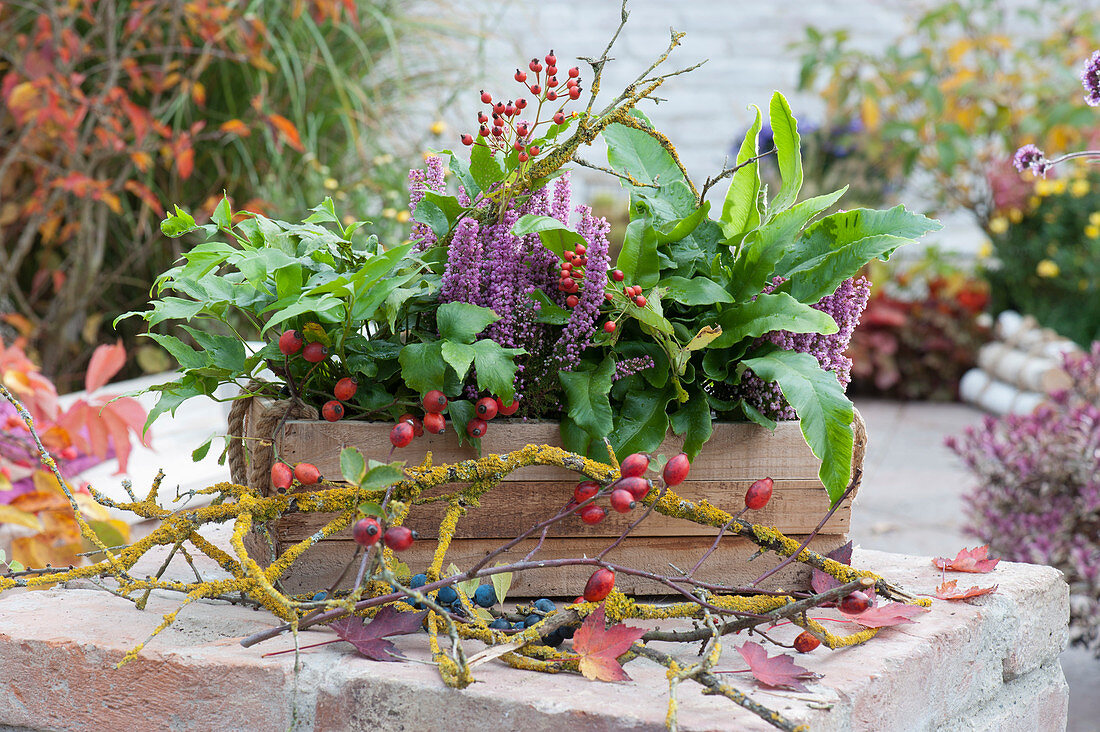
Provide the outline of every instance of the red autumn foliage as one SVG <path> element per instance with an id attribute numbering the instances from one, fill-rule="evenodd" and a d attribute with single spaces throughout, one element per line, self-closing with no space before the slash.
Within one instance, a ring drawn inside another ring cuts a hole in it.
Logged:
<path id="1" fill-rule="evenodd" d="M 630 627 L 620 623 L 607 628 L 605 618 L 605 606 L 601 603 L 596 610 L 587 617 L 581 627 L 576 632 L 573 639 L 573 649 L 579 656 L 579 669 L 585 677 L 592 680 L 611 681 L 631 680 L 629 676 L 618 662 L 617 658 L 629 650 L 632 644 L 647 631 L 642 628 Z"/>
<path id="2" fill-rule="evenodd" d="M 957 580 L 951 580 L 945 582 L 937 587 L 935 596 L 942 600 L 956 601 L 969 599 L 993 593 L 997 588 L 997 584 L 987 588 L 982 588 L 975 586 L 965 590 L 961 590 L 957 588 Z"/>
<path id="3" fill-rule="evenodd" d="M 848 615 L 858 624 L 868 628 L 876 628 L 889 627 L 902 624 L 909 624 L 917 622 L 912 618 L 929 610 L 922 606 L 893 602 L 871 608 L 857 615 Z"/>
<path id="4" fill-rule="evenodd" d="M 786 654 L 770 656 L 762 646 L 754 642 L 746 642 L 737 649 L 748 665 L 750 673 L 762 684 L 773 687 L 805 692 L 809 691 L 802 681 L 817 678 L 818 675 L 794 663 L 793 657 Z"/>
<path id="5" fill-rule="evenodd" d="M 1001 559 L 988 559 L 988 544 L 974 549 L 961 549 L 955 558 L 950 560 L 942 557 L 933 558 L 933 563 L 938 569 L 974 573 L 985 573 L 993 571 Z"/>
<path id="6" fill-rule="evenodd" d="M 361 654 L 373 660 L 385 662 L 399 661 L 405 659 L 394 644 L 385 639 L 389 636 L 415 633 L 420 630 L 427 612 L 402 612 L 397 610 L 390 604 L 381 609 L 369 623 L 365 623 L 362 617 L 355 616 L 345 617 L 332 622 L 330 627 L 340 638 L 353 644 Z"/>

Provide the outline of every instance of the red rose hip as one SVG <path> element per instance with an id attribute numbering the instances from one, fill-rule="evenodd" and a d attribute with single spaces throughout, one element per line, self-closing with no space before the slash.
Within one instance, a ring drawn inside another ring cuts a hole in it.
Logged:
<path id="1" fill-rule="evenodd" d="M 386 530 L 384 537 L 384 541 L 387 547 L 398 552 L 408 549 L 412 544 L 416 537 L 416 533 L 405 526 L 395 526 Z"/>
<path id="2" fill-rule="evenodd" d="M 675 486 L 683 483 L 686 479 L 690 469 L 690 462 L 686 454 L 680 453 L 669 460 L 664 469 L 663 474 L 663 478 L 666 484 L 670 486 Z"/>
<path id="3" fill-rule="evenodd" d="M 497 400 L 492 397 L 485 397 L 478 400 L 475 406 L 475 411 L 480 418 L 487 421 L 493 419 L 498 413 Z"/>
<path id="4" fill-rule="evenodd" d="M 297 480 L 304 485 L 312 485 L 318 483 L 321 477 L 318 468 L 312 464 L 303 462 L 296 465 L 294 469 L 294 475 Z"/>
<path id="5" fill-rule="evenodd" d="M 615 575 L 612 570 L 605 568 L 598 568 L 590 577 L 586 584 L 583 596 L 584 600 L 590 602 L 598 602 L 604 600 L 610 593 L 614 587 L 615 579 Z"/>
<path id="6" fill-rule="evenodd" d="M 372 517 L 368 517 L 359 520 L 352 526 L 352 535 L 355 542 L 361 546 L 368 547 L 376 543 L 382 535 L 381 527 L 378 521 Z"/>
<path id="7" fill-rule="evenodd" d="M 334 400 L 330 400 L 323 405 L 322 410 L 322 415 L 325 420 L 332 422 L 339 421 L 344 415 L 344 406 L 338 401 Z"/>
<path id="8" fill-rule="evenodd" d="M 864 592 L 856 590 L 842 599 L 839 604 L 839 608 L 843 613 L 851 615 L 861 614 L 870 608 L 872 604 L 870 597 Z"/>
<path id="9" fill-rule="evenodd" d="M 574 490 L 574 499 L 578 504 L 583 502 L 596 495 L 599 491 L 601 486 L 598 482 L 589 480 L 579 483 Z"/>
<path id="10" fill-rule="evenodd" d="M 818 638 L 804 630 L 800 635 L 796 637 L 793 643 L 794 649 L 800 653 L 807 653 L 817 648 L 822 643 Z"/>
<path id="11" fill-rule="evenodd" d="M 628 456 L 623 460 L 620 466 L 620 473 L 622 477 L 639 477 L 644 475 L 648 469 L 650 461 L 649 456 L 643 453 L 636 453 Z"/>
<path id="12" fill-rule="evenodd" d="M 287 356 L 295 354 L 302 349 L 303 343 L 303 339 L 299 331 L 293 329 L 285 331 L 280 335 L 278 343 L 280 352 Z"/>
<path id="13" fill-rule="evenodd" d="M 279 490 L 285 490 L 289 489 L 294 478 L 294 472 L 293 468 L 285 463 L 277 462 L 272 465 L 271 472 L 271 483 L 273 487 Z"/>
<path id="14" fill-rule="evenodd" d="M 605 510 L 601 507 L 594 504 L 590 504 L 579 510 L 579 515 L 582 521 L 587 524 L 592 525 L 598 524 L 605 518 L 606 514 Z"/>
<path id="15" fill-rule="evenodd" d="M 324 360 L 327 356 L 329 351 L 321 342 L 312 342 L 305 345 L 302 352 L 305 360 L 311 363 L 318 363 Z"/>
<path id="16" fill-rule="evenodd" d="M 633 509 L 636 505 L 633 495 L 626 489 L 620 488 L 613 491 L 610 495 L 610 505 L 616 512 L 623 513 L 627 513 Z"/>
<path id="17" fill-rule="evenodd" d="M 503 401 L 500 397 L 496 397 L 495 399 L 497 406 L 497 411 L 498 415 L 509 416 L 513 415 L 518 410 L 519 406 L 518 401 L 514 399 L 509 404 L 505 405 Z"/>
<path id="18" fill-rule="evenodd" d="M 390 434 L 390 440 L 395 448 L 402 448 L 410 444 L 414 436 L 414 429 L 412 425 L 406 422 L 401 422 L 393 427 Z"/>
<path id="19" fill-rule="evenodd" d="M 432 390 L 426 393 L 422 402 L 424 408 L 427 413 L 442 413 L 447 406 L 448 402 L 447 398 L 440 390 Z"/>
<path id="20" fill-rule="evenodd" d="M 630 476 L 621 479 L 612 484 L 612 490 L 623 489 L 627 490 L 631 494 L 635 501 L 641 500 L 647 496 L 652 486 L 652 481 L 640 476 Z"/>
<path id="21" fill-rule="evenodd" d="M 466 430 L 469 437 L 474 438 L 480 438 L 484 436 L 487 430 L 487 423 L 485 420 L 478 418 L 474 418 L 467 423 Z"/>
<path id="22" fill-rule="evenodd" d="M 446 428 L 446 420 L 442 414 L 434 413 L 426 413 L 423 420 L 424 429 L 431 434 L 442 434 Z"/>
<path id="23" fill-rule="evenodd" d="M 424 424 L 419 418 L 410 413 L 406 413 L 399 418 L 399 422 L 410 424 L 413 428 L 414 433 L 414 437 L 420 437 L 424 432 Z"/>
<path id="24" fill-rule="evenodd" d="M 334 386 L 334 396 L 339 400 L 344 401 L 348 401 L 353 398 L 357 390 L 358 384 L 357 380 L 351 377 L 344 377 Z"/>
<path id="25" fill-rule="evenodd" d="M 774 482 L 770 477 L 767 477 L 756 481 L 750 486 L 745 496 L 745 504 L 747 508 L 754 510 L 758 510 L 764 507 L 769 501 L 772 495 Z"/>

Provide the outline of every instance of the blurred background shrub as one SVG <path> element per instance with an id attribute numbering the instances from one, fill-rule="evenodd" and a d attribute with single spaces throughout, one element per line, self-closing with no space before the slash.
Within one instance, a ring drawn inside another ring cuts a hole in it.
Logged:
<path id="1" fill-rule="evenodd" d="M 978 350 L 991 336 L 980 316 L 989 301 L 988 284 L 959 265 L 958 259 L 930 247 L 921 259 L 909 265 L 877 263 L 866 272 L 873 284 L 868 305 L 851 341 L 847 354 L 853 359 L 851 392 L 909 400 L 957 400 L 959 382 L 965 372 L 976 365 Z"/>
<path id="2" fill-rule="evenodd" d="M 1079 166 L 1064 168 L 1065 177 L 1040 179 L 1029 176 L 1016 184 L 999 186 L 994 217 L 989 221 L 990 257 L 984 261 L 982 271 L 990 283 L 993 313 L 1009 309 L 1033 315 L 1040 323 L 1075 341 L 1083 347 L 1100 338 L 1100 179 L 1100 173 Z"/>
<path id="3" fill-rule="evenodd" d="M 799 48 L 802 53 L 800 88 L 819 90 L 825 102 L 828 120 L 860 120 L 869 158 L 899 165 L 912 182 L 934 205 L 968 210 L 985 229 L 993 215 L 990 171 L 1004 168 L 1019 145 L 1040 140 L 1052 151 L 1080 148 L 1096 123 L 1095 111 L 1083 104 L 1078 73 L 1081 60 L 1087 57 L 1100 37 L 1100 16 L 1091 4 L 1067 0 L 1033 0 L 1025 3 L 996 0 L 959 0 L 933 5 L 915 18 L 911 30 L 881 51 L 869 52 L 854 46 L 845 30 L 825 32 L 811 27 Z"/>
<path id="4" fill-rule="evenodd" d="M 13 2 L 0 5 L 0 303 L 4 327 L 23 336 L 42 367 L 64 391 L 76 383 L 96 345 L 116 338 L 109 325 L 116 315 L 143 306 L 153 279 L 179 256 L 179 244 L 161 236 L 158 224 L 167 202 L 209 212 L 224 189 L 239 208 L 266 211 L 303 211 L 327 195 L 346 200 L 342 209 L 398 227 L 406 218 L 404 176 L 429 134 L 431 113 L 407 103 L 416 90 L 439 80 L 439 51 L 458 34 L 438 20 L 433 3 L 386 0 L 197 0 L 193 2 L 101 0 L 97 2 Z M 146 371 L 171 367 L 135 341 L 137 326 L 127 322 L 120 333 Z"/>

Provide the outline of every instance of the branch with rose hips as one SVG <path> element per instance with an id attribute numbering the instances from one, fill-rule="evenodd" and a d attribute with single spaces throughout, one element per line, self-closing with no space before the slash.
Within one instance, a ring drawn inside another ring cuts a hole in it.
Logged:
<path id="1" fill-rule="evenodd" d="M 152 589 L 185 593 L 183 606 L 203 598 L 258 603 L 288 623 L 242 640 L 244 646 L 354 614 L 373 615 L 381 607 L 424 606 L 434 661 L 447 684 L 462 687 L 474 680 L 462 642 L 475 639 L 491 645 L 509 644 L 500 659 L 518 668 L 548 671 L 578 670 L 578 656 L 555 649 L 575 632 L 576 625 L 596 612 L 614 622 L 630 618 L 719 618 L 707 632 L 715 638 L 788 618 L 808 629 L 793 646 L 802 653 L 812 651 L 822 639 L 830 648 L 867 640 L 877 632 L 873 627 L 837 638 L 806 617 L 806 610 L 838 600 L 843 611 L 856 614 L 873 603 L 861 589 L 873 586 L 882 594 L 913 601 L 912 597 L 871 573 L 858 571 L 805 549 L 771 528 L 742 521 L 744 512 L 765 507 L 772 494 L 772 480 L 760 479 L 747 491 L 744 508 L 736 515 L 682 499 L 673 490 L 686 479 L 691 466 L 685 454 L 673 456 L 659 472 L 659 489 L 648 476 L 653 467 L 649 455 L 631 454 L 619 465 L 599 463 L 559 448 L 531 446 L 506 455 L 492 455 L 451 465 L 409 467 L 365 461 L 356 449 L 346 449 L 340 458 L 346 484 L 322 481 L 315 467 L 303 462 L 293 467 L 291 492 L 264 497 L 244 486 L 222 483 L 199 492 L 215 498 L 210 506 L 174 511 L 159 506 L 156 481 L 145 499 L 119 504 L 92 490 L 100 504 L 161 522 L 151 534 L 127 547 L 98 546 L 105 559 L 87 566 L 64 569 L 45 568 L 0 577 L 0 591 L 83 579 L 112 578 L 108 591 L 141 605 Z M 762 548 L 805 562 L 835 577 L 842 584 L 824 593 L 775 593 L 754 588 L 718 587 L 695 579 L 692 572 L 662 575 L 606 561 L 603 555 L 547 560 L 536 558 L 541 542 L 521 561 L 489 566 L 500 554 L 574 516 L 593 524 L 605 517 L 604 499 L 612 510 L 625 514 L 645 506 L 643 514 L 610 544 L 616 547 L 652 511 L 689 520 L 753 539 Z M 447 549 L 466 504 L 499 485 L 500 477 L 528 465 L 555 465 L 576 471 L 585 477 L 560 511 L 492 551 L 466 570 L 442 571 Z M 477 612 L 499 604 L 491 585 L 469 586 L 484 579 L 547 567 L 590 566 L 594 569 L 580 596 L 566 608 L 530 613 L 520 627 L 504 627 L 503 618 Z M 358 575 L 349 591 L 324 590 L 314 595 L 290 596 L 277 589 L 279 580 L 310 546 L 349 526 L 363 554 Z M 450 483 L 468 484 L 445 497 L 450 507 L 440 528 L 435 557 L 425 573 L 406 581 L 396 558 L 418 539 L 403 523 L 427 489 Z M 262 569 L 243 544 L 246 533 L 292 511 L 334 514 L 315 536 L 291 546 L 271 565 Z M 181 548 L 186 543 L 217 562 L 231 579 L 203 579 L 187 582 L 131 575 L 133 564 L 155 547 Z M 617 575 L 633 575 L 661 583 L 682 600 L 665 606 L 638 602 L 615 589 Z M 198 532 L 205 525 L 232 522 L 231 554 L 213 544 Z M 17 399 L 0 385 L 0 394 L 15 406 L 33 434 L 33 422 Z M 718 691 L 750 710 L 766 709 L 743 694 Z M 622 661 L 639 655 L 663 662 L 643 646 L 636 646 Z M 711 688 L 706 669 L 686 675 Z M 174 622 L 178 611 L 166 616 L 150 638 Z M 52 459 L 39 442 L 43 464 L 52 466 Z M 696 641 L 700 635 L 690 632 L 673 640 Z M 651 630 L 641 641 L 668 637 Z M 144 643 L 127 654 L 121 663 L 134 659 Z M 59 485 L 71 495 L 67 482 L 58 474 Z M 450 643 L 439 643 L 442 630 Z M 785 720 L 776 726 L 793 730 Z"/>

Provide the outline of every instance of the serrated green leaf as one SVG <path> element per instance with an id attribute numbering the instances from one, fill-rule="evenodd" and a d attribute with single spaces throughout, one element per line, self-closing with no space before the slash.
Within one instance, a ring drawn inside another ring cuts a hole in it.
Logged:
<path id="1" fill-rule="evenodd" d="M 416 209 L 412 217 L 416 221 L 427 225 L 437 237 L 442 237 L 446 235 L 450 228 L 450 224 L 445 213 L 437 204 L 430 200 L 424 199 L 417 204 Z"/>
<path id="2" fill-rule="evenodd" d="M 451 302 L 438 306 L 436 317 L 437 325 L 441 338 L 462 343 L 472 343 L 478 334 L 491 324 L 499 320 L 500 316 L 488 308 L 462 302 Z"/>
<path id="3" fill-rule="evenodd" d="M 183 235 L 199 228 L 192 216 L 177 205 L 175 205 L 175 211 L 164 219 L 161 223 L 161 230 L 164 235 L 173 238 L 177 238 Z"/>
<path id="4" fill-rule="evenodd" d="M 506 403 L 510 403 L 514 397 L 514 385 L 517 368 L 514 358 L 527 352 L 522 349 L 505 348 L 487 338 L 473 343 L 475 369 L 479 388 L 501 398 Z"/>
<path id="5" fill-rule="evenodd" d="M 467 400 L 453 400 L 448 403 L 447 413 L 451 420 L 452 427 L 459 438 L 460 444 L 480 445 L 480 439 L 470 438 L 466 431 L 467 425 L 476 415 L 474 404 Z"/>
<path id="6" fill-rule="evenodd" d="M 358 506 L 358 512 L 365 516 L 373 516 L 381 518 L 384 516 L 383 509 L 379 503 L 372 501 L 363 501 Z"/>
<path id="7" fill-rule="evenodd" d="M 649 389 L 642 390 L 632 389 L 624 399 L 622 408 L 615 416 L 614 430 L 610 439 L 617 455 L 620 459 L 635 452 L 651 452 L 656 450 L 665 438 L 669 425 L 669 419 L 666 410 L 669 402 L 675 398 L 675 393 L 671 383 L 659 390 Z"/>
<path id="8" fill-rule="evenodd" d="M 616 268 L 624 273 L 626 281 L 648 288 L 658 283 L 660 275 L 660 265 L 658 256 L 656 234 L 652 226 L 652 221 L 646 217 L 633 219 L 627 226 L 623 245 L 616 262 Z"/>
<path id="9" fill-rule="evenodd" d="M 464 380 L 475 357 L 476 351 L 472 345 L 447 340 L 442 342 L 441 351 L 442 357 L 455 372 L 460 380 Z"/>
<path id="10" fill-rule="evenodd" d="M 454 153 L 453 151 L 445 150 L 440 153 L 447 153 L 450 157 L 449 169 L 457 176 L 465 191 L 472 201 L 480 195 L 482 190 L 470 170 L 470 167 L 465 160 Z"/>
<path id="11" fill-rule="evenodd" d="M 444 381 L 446 374 L 447 365 L 441 354 L 441 342 L 437 341 L 426 343 L 413 343 L 405 345 L 401 350 L 398 359 L 401 369 L 402 378 L 408 387 L 422 395 L 434 389 L 440 388 Z"/>
<path id="12" fill-rule="evenodd" d="M 341 450 L 340 457 L 340 462 L 341 472 L 346 482 L 355 485 L 360 485 L 365 478 L 367 469 L 365 460 L 361 452 L 356 447 L 346 447 Z"/>
<path id="13" fill-rule="evenodd" d="M 558 325 L 564 325 L 570 320 L 570 313 L 559 306 L 551 302 L 544 292 L 539 288 L 529 295 L 532 299 L 538 302 L 539 306 L 538 313 L 536 317 L 536 322 Z"/>
<path id="14" fill-rule="evenodd" d="M 13 560 L 7 564 L 11 572 L 20 572 L 25 570 L 25 566 L 21 562 Z"/>
<path id="15" fill-rule="evenodd" d="M 218 227 L 224 230 L 230 230 L 232 227 L 232 210 L 228 198 L 224 195 L 212 214 L 211 219 Z"/>
<path id="16" fill-rule="evenodd" d="M 212 441 L 216 435 L 212 435 L 209 438 L 193 451 L 191 456 L 193 462 L 198 462 L 204 459 L 208 453 L 212 443 Z"/>
<path id="17" fill-rule="evenodd" d="M 164 348 L 177 362 L 183 370 L 199 368 L 207 364 L 206 358 L 192 348 L 173 336 L 155 333 L 146 333 L 140 335 L 152 339 Z"/>
<path id="18" fill-rule="evenodd" d="M 759 356 L 743 359 L 742 363 L 764 381 L 778 383 L 786 400 L 796 410 L 802 432 L 814 455 L 822 460 L 819 476 L 833 502 L 838 501 L 850 480 L 854 438 L 852 428 L 853 404 L 847 399 L 835 373 L 822 370 L 816 358 L 811 355 L 776 349 Z"/>
<path id="19" fill-rule="evenodd" d="M 388 487 L 405 479 L 404 471 L 405 461 L 398 461 L 387 463 L 383 463 L 369 459 L 367 463 L 368 468 L 359 485 L 364 490 L 376 490 Z"/>
<path id="20" fill-rule="evenodd" d="M 479 585 L 480 581 L 477 577 L 471 579 L 456 583 L 457 588 L 468 598 L 471 598 Z M 461 575 L 463 572 L 453 562 L 447 566 L 447 577 L 453 577 Z"/>

